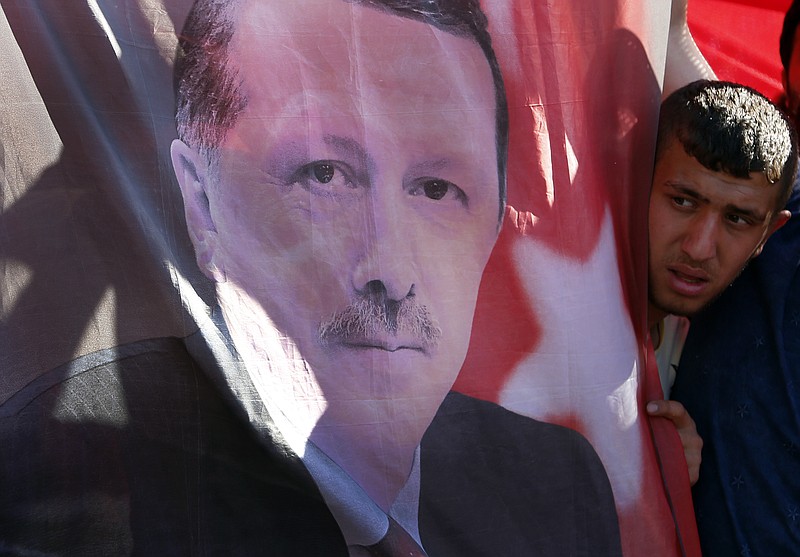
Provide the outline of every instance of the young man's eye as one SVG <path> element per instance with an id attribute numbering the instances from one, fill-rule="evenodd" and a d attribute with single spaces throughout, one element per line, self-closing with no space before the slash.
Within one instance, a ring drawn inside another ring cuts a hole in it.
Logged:
<path id="1" fill-rule="evenodd" d="M 674 196 L 670 197 L 670 201 L 673 207 L 679 211 L 693 211 L 697 207 L 697 203 L 695 200 L 688 197 Z"/>
<path id="2" fill-rule="evenodd" d="M 730 223 L 739 226 L 741 226 L 749 224 L 749 221 L 743 217 L 735 214 L 731 214 L 726 217 Z"/>

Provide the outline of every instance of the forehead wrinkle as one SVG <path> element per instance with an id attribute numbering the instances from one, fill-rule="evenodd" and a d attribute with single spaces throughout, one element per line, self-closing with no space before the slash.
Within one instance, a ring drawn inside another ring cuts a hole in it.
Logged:
<path id="1" fill-rule="evenodd" d="M 362 12 L 353 15 L 353 41 L 348 45 L 353 58 L 351 69 L 356 91 L 364 91 L 378 87 L 384 97 L 393 98 L 394 102 L 384 103 L 397 108 L 397 113 L 422 114 L 428 113 L 431 100 L 441 102 L 441 92 L 445 90 L 454 106 L 453 111 L 463 111 L 465 107 L 482 110 L 482 87 L 465 87 L 459 85 L 468 81 L 465 76 L 478 74 L 478 82 L 491 90 L 491 110 L 495 109 L 494 84 L 488 62 L 479 45 L 471 39 L 454 35 L 425 22 L 382 11 L 374 7 L 360 6 Z M 380 33 L 375 31 L 375 25 L 358 25 L 357 19 L 369 17 L 370 12 L 379 14 L 389 25 L 380 28 Z M 408 86 L 408 75 L 420 78 L 412 91 Z M 480 61 L 477 68 L 470 55 L 477 54 Z M 384 61 L 373 60 L 378 52 L 385 57 Z M 362 114 L 370 114 L 370 109 L 362 104 Z M 366 95 L 361 94 L 362 103 L 369 100 Z M 377 39 L 379 47 L 377 53 L 373 43 Z"/>
<path id="2" fill-rule="evenodd" d="M 349 17 L 337 18 L 337 27 L 332 29 L 314 27 L 313 32 L 273 32 L 274 27 L 265 28 L 243 21 L 245 9 L 240 10 L 235 24 L 238 31 L 245 25 L 249 34 L 247 38 L 239 31 L 234 33 L 233 52 L 239 57 L 261 37 L 270 42 L 270 49 L 262 51 L 264 56 L 280 60 L 281 66 L 294 65 L 298 82 L 308 91 L 315 90 L 311 82 L 319 78 L 338 84 L 337 89 L 349 90 L 353 110 L 358 114 L 369 115 L 376 109 L 385 111 L 386 106 L 396 106 L 398 113 L 425 114 L 429 99 L 438 97 L 436 92 L 446 90 L 454 105 L 476 110 L 495 107 L 492 93 L 490 107 L 484 107 L 480 87 L 458 87 L 466 73 L 478 74 L 479 83 L 486 81 L 493 94 L 494 85 L 488 63 L 479 45 L 469 38 L 456 36 L 426 23 L 383 11 L 371 6 L 338 2 L 337 11 L 348 10 Z M 432 62 L 445 60 L 446 64 L 435 64 L 416 90 L 401 90 L 402 76 L 412 72 L 420 73 L 426 58 Z M 366 93 L 377 88 L 386 96 L 395 96 L 392 103 L 380 103 L 379 107 L 366 107 L 367 103 L 372 104 Z M 384 63 L 367 63 L 376 55 L 374 45 L 369 44 L 369 38 L 390 49 L 379 48 L 379 52 L 385 55 Z M 375 13 L 386 22 L 377 32 L 374 25 L 357 23 Z M 245 88 L 268 85 L 254 83 L 251 75 L 242 75 Z M 444 48 L 443 41 L 467 41 L 458 48 Z M 479 66 L 464 50 L 474 53 L 479 52 Z M 321 48 L 328 38 L 335 48 Z M 437 44 L 434 51 L 421 45 Z M 281 53 L 269 52 L 277 46 Z M 404 100 L 406 107 L 398 104 L 397 100 Z M 396 36 L 407 40 L 389 40 Z M 296 18 L 295 14 L 290 14 L 288 21 Z M 232 61 L 232 66 L 242 66 Z"/>
<path id="3" fill-rule="evenodd" d="M 410 171 L 414 173 L 418 173 L 430 171 L 437 171 L 448 168 L 453 163 L 450 159 L 442 157 L 437 159 L 428 160 L 411 165 Z"/>
<path id="4" fill-rule="evenodd" d="M 486 55 L 474 39 L 451 34 L 427 23 L 365 5 L 348 4 L 337 0 L 325 4 L 312 4 L 314 13 L 306 13 L 299 7 L 272 7 L 254 2 L 239 12 L 238 30 L 246 29 L 248 34 L 235 33 L 236 66 L 244 66 L 245 94 L 250 93 L 250 100 L 259 103 L 259 112 L 248 111 L 243 117 L 265 119 L 301 117 L 304 121 L 293 124 L 286 120 L 286 126 L 314 127 L 315 116 L 332 117 L 331 124 L 341 123 L 346 132 L 326 131 L 361 139 L 361 151 L 369 151 L 370 145 L 365 142 L 372 132 L 370 121 L 380 125 L 403 120 L 406 115 L 423 125 L 428 114 L 439 114 L 436 126 L 429 125 L 425 139 L 440 146 L 447 144 L 449 128 L 465 120 L 470 123 L 468 134 L 482 131 L 475 126 L 483 120 L 469 117 L 468 113 L 491 112 L 491 130 L 497 130 L 495 85 Z M 406 141 L 405 130 L 415 129 L 410 126 L 399 128 L 397 141 Z M 355 145 L 338 142 L 340 148 L 356 153 Z M 495 133 L 486 139 L 496 148 Z M 393 120 L 371 119 L 375 116 L 387 115 Z M 447 158 L 447 151 L 434 156 Z M 409 40 L 392 41 L 393 36 Z M 350 115 L 362 120 L 347 120 Z M 272 32 L 276 27 L 284 32 Z"/>
<path id="5" fill-rule="evenodd" d="M 312 55 L 312 50 L 307 42 L 309 38 L 319 39 L 320 33 L 299 33 L 294 28 L 283 30 L 282 24 L 287 22 L 281 20 L 265 27 L 257 23 L 271 19 L 267 16 L 273 14 L 272 10 L 254 15 L 251 20 L 244 17 L 247 15 L 246 2 L 241 2 L 242 8 L 236 11 L 234 22 L 234 29 L 228 61 L 231 70 L 238 72 L 246 94 L 248 88 L 261 87 L 258 81 L 268 80 L 275 77 L 273 71 L 284 71 L 288 68 L 295 71 L 299 91 L 309 90 L 304 86 L 305 68 L 322 75 L 331 75 L 330 68 L 321 63 L 321 58 Z M 315 44 L 313 51 L 320 55 L 325 53 Z M 244 72 L 243 63 L 251 64 Z M 260 92 L 271 91 L 266 85 Z M 253 50 L 258 50 L 258 55 L 253 54 Z"/>

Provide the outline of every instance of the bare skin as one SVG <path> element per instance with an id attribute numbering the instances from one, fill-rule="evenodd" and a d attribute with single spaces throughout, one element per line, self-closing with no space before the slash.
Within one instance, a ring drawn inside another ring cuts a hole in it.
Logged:
<path id="1" fill-rule="evenodd" d="M 701 78 L 714 79 L 715 75 L 695 44 L 687 25 L 687 0 L 673 0 L 669 33 L 668 51 L 663 90 L 664 97 L 684 84 Z M 667 400 L 654 400 L 647 403 L 647 411 L 650 416 L 663 418 L 671 420 L 675 426 L 682 442 L 691 484 L 694 485 L 699 477 L 699 471 L 703 441 L 697 431 L 693 420 L 679 402 Z M 651 313 L 649 324 L 653 324 L 653 317 Z"/>
<path id="2" fill-rule="evenodd" d="M 699 478 L 699 470 L 702 459 L 701 453 L 703 445 L 703 441 L 697 431 L 694 421 L 681 403 L 673 400 L 655 400 L 648 403 L 646 408 L 649 415 L 653 417 L 660 417 L 668 419 L 674 423 L 680 437 L 684 450 L 691 485 L 695 484 Z"/>

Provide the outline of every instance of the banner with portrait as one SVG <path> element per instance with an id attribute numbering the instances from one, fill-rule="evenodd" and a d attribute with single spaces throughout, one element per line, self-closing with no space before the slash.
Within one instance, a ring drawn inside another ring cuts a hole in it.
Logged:
<path id="1" fill-rule="evenodd" d="M 645 414 L 645 402 L 663 397 L 646 337 L 647 205 L 659 104 L 668 68 L 668 46 L 676 16 L 667 2 L 492 0 L 79 0 L 0 0 L 0 170 L 2 179 L 0 349 L 0 550 L 15 553 L 362 555 L 699 555 L 683 451 L 672 423 Z"/>

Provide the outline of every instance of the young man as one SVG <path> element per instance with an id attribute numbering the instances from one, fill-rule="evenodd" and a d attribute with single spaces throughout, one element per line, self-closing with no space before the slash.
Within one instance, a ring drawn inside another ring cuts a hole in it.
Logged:
<path id="1" fill-rule="evenodd" d="M 669 315 L 688 317 L 696 314 L 721 294 L 749 262 L 761 252 L 768 238 L 789 220 L 790 212 L 783 208 L 790 194 L 796 170 L 796 141 L 790 122 L 769 100 L 750 88 L 726 82 L 698 81 L 677 90 L 663 102 L 660 116 L 655 167 L 649 211 L 649 296 L 648 321 L 657 347 L 667 342 L 659 325 Z M 672 344 L 677 352 L 681 349 L 680 342 Z"/>
<path id="2" fill-rule="evenodd" d="M 782 209 L 790 192 L 796 170 L 796 144 L 793 130 L 785 116 L 767 99 L 753 90 L 737 84 L 714 81 L 696 81 L 674 92 L 663 102 L 660 116 L 655 168 L 650 201 L 649 305 L 648 320 L 664 392 L 668 397 L 688 329 L 688 317 L 694 316 L 720 295 L 750 261 L 761 252 L 768 238 L 789 220 L 790 213 Z M 673 401 L 656 401 L 648 409 L 673 419 L 683 439 L 692 482 L 697 481 L 702 443 L 694 433 L 694 423 L 681 405 Z"/>
<path id="3" fill-rule="evenodd" d="M 671 396 L 684 404 L 695 420 L 705 443 L 700 479 L 692 490 L 703 555 L 794 555 L 800 545 L 800 483 L 797 472 L 800 461 L 800 400 L 797 387 L 800 376 L 800 193 L 796 185 L 785 207 L 794 217 L 771 237 L 761 253 L 707 310 L 693 318 Z M 798 55 L 796 29 L 800 19 L 800 2 L 795 2 L 786 14 L 780 45 L 787 109 L 796 121 L 800 86 L 800 60 Z"/>

